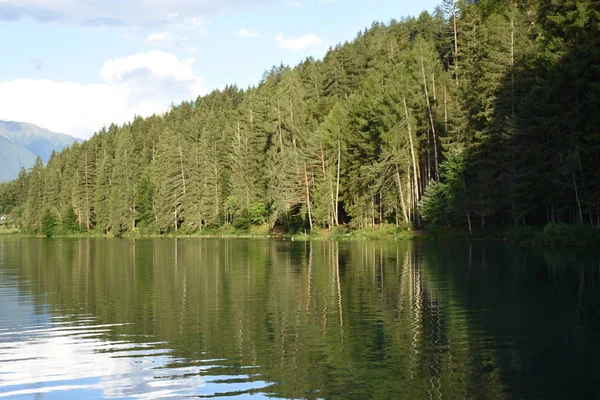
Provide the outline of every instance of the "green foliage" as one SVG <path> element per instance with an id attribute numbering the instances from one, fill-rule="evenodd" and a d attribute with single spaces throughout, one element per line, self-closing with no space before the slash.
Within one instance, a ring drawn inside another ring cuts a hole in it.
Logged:
<path id="1" fill-rule="evenodd" d="M 262 202 L 257 202 L 252 204 L 250 208 L 248 217 L 250 222 L 254 225 L 263 225 L 267 223 L 268 211 L 266 205 Z"/>
<path id="2" fill-rule="evenodd" d="M 68 207 L 62 220 L 62 233 L 68 234 L 81 232 L 80 226 L 77 220 L 77 217 L 72 207 Z"/>
<path id="3" fill-rule="evenodd" d="M 436 226 L 443 222 L 450 209 L 447 197 L 447 189 L 443 183 L 435 182 L 428 186 L 420 203 L 420 213 L 422 218 L 433 225 Z"/>
<path id="4" fill-rule="evenodd" d="M 148 170 L 143 174 L 138 187 L 138 189 L 135 200 L 138 221 L 137 226 L 141 228 L 147 228 L 151 226 L 153 221 L 153 201 L 155 189 L 154 183 L 152 182 L 149 170 Z"/>
<path id="5" fill-rule="evenodd" d="M 244 210 L 240 215 L 235 217 L 233 220 L 232 225 L 235 229 L 243 231 L 248 231 L 250 228 L 252 224 L 248 211 Z"/>
<path id="6" fill-rule="evenodd" d="M 420 212 L 424 220 L 434 225 L 438 225 L 443 222 L 447 222 L 453 219 L 460 219 L 468 210 L 468 197 L 465 185 L 466 161 L 464 152 L 460 150 L 454 150 L 440 166 L 441 174 L 440 173 L 441 180 L 430 184 L 426 190 L 420 204 Z"/>
<path id="7" fill-rule="evenodd" d="M 55 234 L 55 230 L 57 226 L 57 222 L 56 218 L 50 210 L 46 209 L 43 214 L 41 222 L 41 233 L 47 237 L 51 237 Z"/>
<path id="8" fill-rule="evenodd" d="M 600 243 L 600 229 L 583 226 L 575 226 L 564 224 L 549 224 L 544 227 L 539 239 L 544 245 L 561 246 L 587 246 L 592 245 L 597 247 Z"/>
<path id="9" fill-rule="evenodd" d="M 270 68 L 256 86 L 243 90 L 233 85 L 171 108 L 165 115 L 134 119 L 131 123 L 102 129 L 88 141 L 52 155 L 47 167 L 39 160 L 30 171 L 21 170 L 17 179 L 0 186 L 0 212 L 9 213 L 14 224 L 31 232 L 41 232 L 43 209 L 50 209 L 65 231 L 83 230 L 121 235 L 137 231 L 160 233 L 196 233 L 207 229 L 246 230 L 262 225 L 277 232 L 332 231 L 343 225 L 373 233 L 388 223 L 400 228 L 445 225 L 457 230 L 473 225 L 483 231 L 489 226 L 542 226 L 549 224 L 600 226 L 600 112 L 600 46 L 598 6 L 592 1 L 510 2 L 445 0 L 437 12 L 386 24 L 376 23 L 349 42 L 335 46 L 321 60 L 307 59 L 295 67 L 281 65 Z"/>

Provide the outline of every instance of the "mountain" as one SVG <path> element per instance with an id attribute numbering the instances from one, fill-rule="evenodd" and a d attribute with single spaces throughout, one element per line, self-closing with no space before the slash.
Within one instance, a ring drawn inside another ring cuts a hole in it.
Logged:
<path id="1" fill-rule="evenodd" d="M 33 166 L 37 155 L 46 163 L 53 151 L 59 151 L 71 145 L 76 141 L 82 142 L 80 140 L 68 135 L 56 133 L 32 124 L 8 121 L 0 121 L 0 182 L 8 181 L 17 177 L 21 167 L 28 169 Z"/>

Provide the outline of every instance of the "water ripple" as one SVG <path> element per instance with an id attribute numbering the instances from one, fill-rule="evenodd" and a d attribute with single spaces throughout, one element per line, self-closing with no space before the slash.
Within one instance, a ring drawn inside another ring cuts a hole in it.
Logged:
<path id="1" fill-rule="evenodd" d="M 176 358 L 163 342 L 134 343 L 124 340 L 102 340 L 105 336 L 125 324 L 94 324 L 94 318 L 87 317 L 69 321 L 70 326 L 53 320 L 44 326 L 39 324 L 12 329 L 3 329 L 0 335 L 0 398 L 68 392 L 72 395 L 112 398 L 143 398 L 197 396 L 207 397 L 219 393 L 223 394 L 248 393 L 267 387 L 269 384 L 246 372 L 231 376 L 223 375 L 205 376 L 209 370 L 221 368 L 223 359 L 209 359 L 193 361 Z"/>

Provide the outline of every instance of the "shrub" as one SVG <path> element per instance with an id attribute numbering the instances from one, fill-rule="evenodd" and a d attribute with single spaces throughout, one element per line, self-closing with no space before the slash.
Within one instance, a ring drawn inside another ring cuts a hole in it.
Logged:
<path id="1" fill-rule="evenodd" d="M 46 209 L 43 215 L 41 222 L 41 233 L 47 237 L 53 237 L 57 223 L 56 219 L 50 210 Z"/>

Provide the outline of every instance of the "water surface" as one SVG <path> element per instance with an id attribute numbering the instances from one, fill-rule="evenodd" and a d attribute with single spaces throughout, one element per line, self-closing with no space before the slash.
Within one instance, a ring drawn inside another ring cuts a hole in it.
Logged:
<path id="1" fill-rule="evenodd" d="M 186 397 L 392 399 L 600 399 L 600 255 L 595 251 L 518 248 L 510 246 L 460 243 L 362 242 L 296 242 L 269 240 L 165 239 L 40 239 L 8 237 L 0 239 L 0 397 L 46 399 Z"/>

